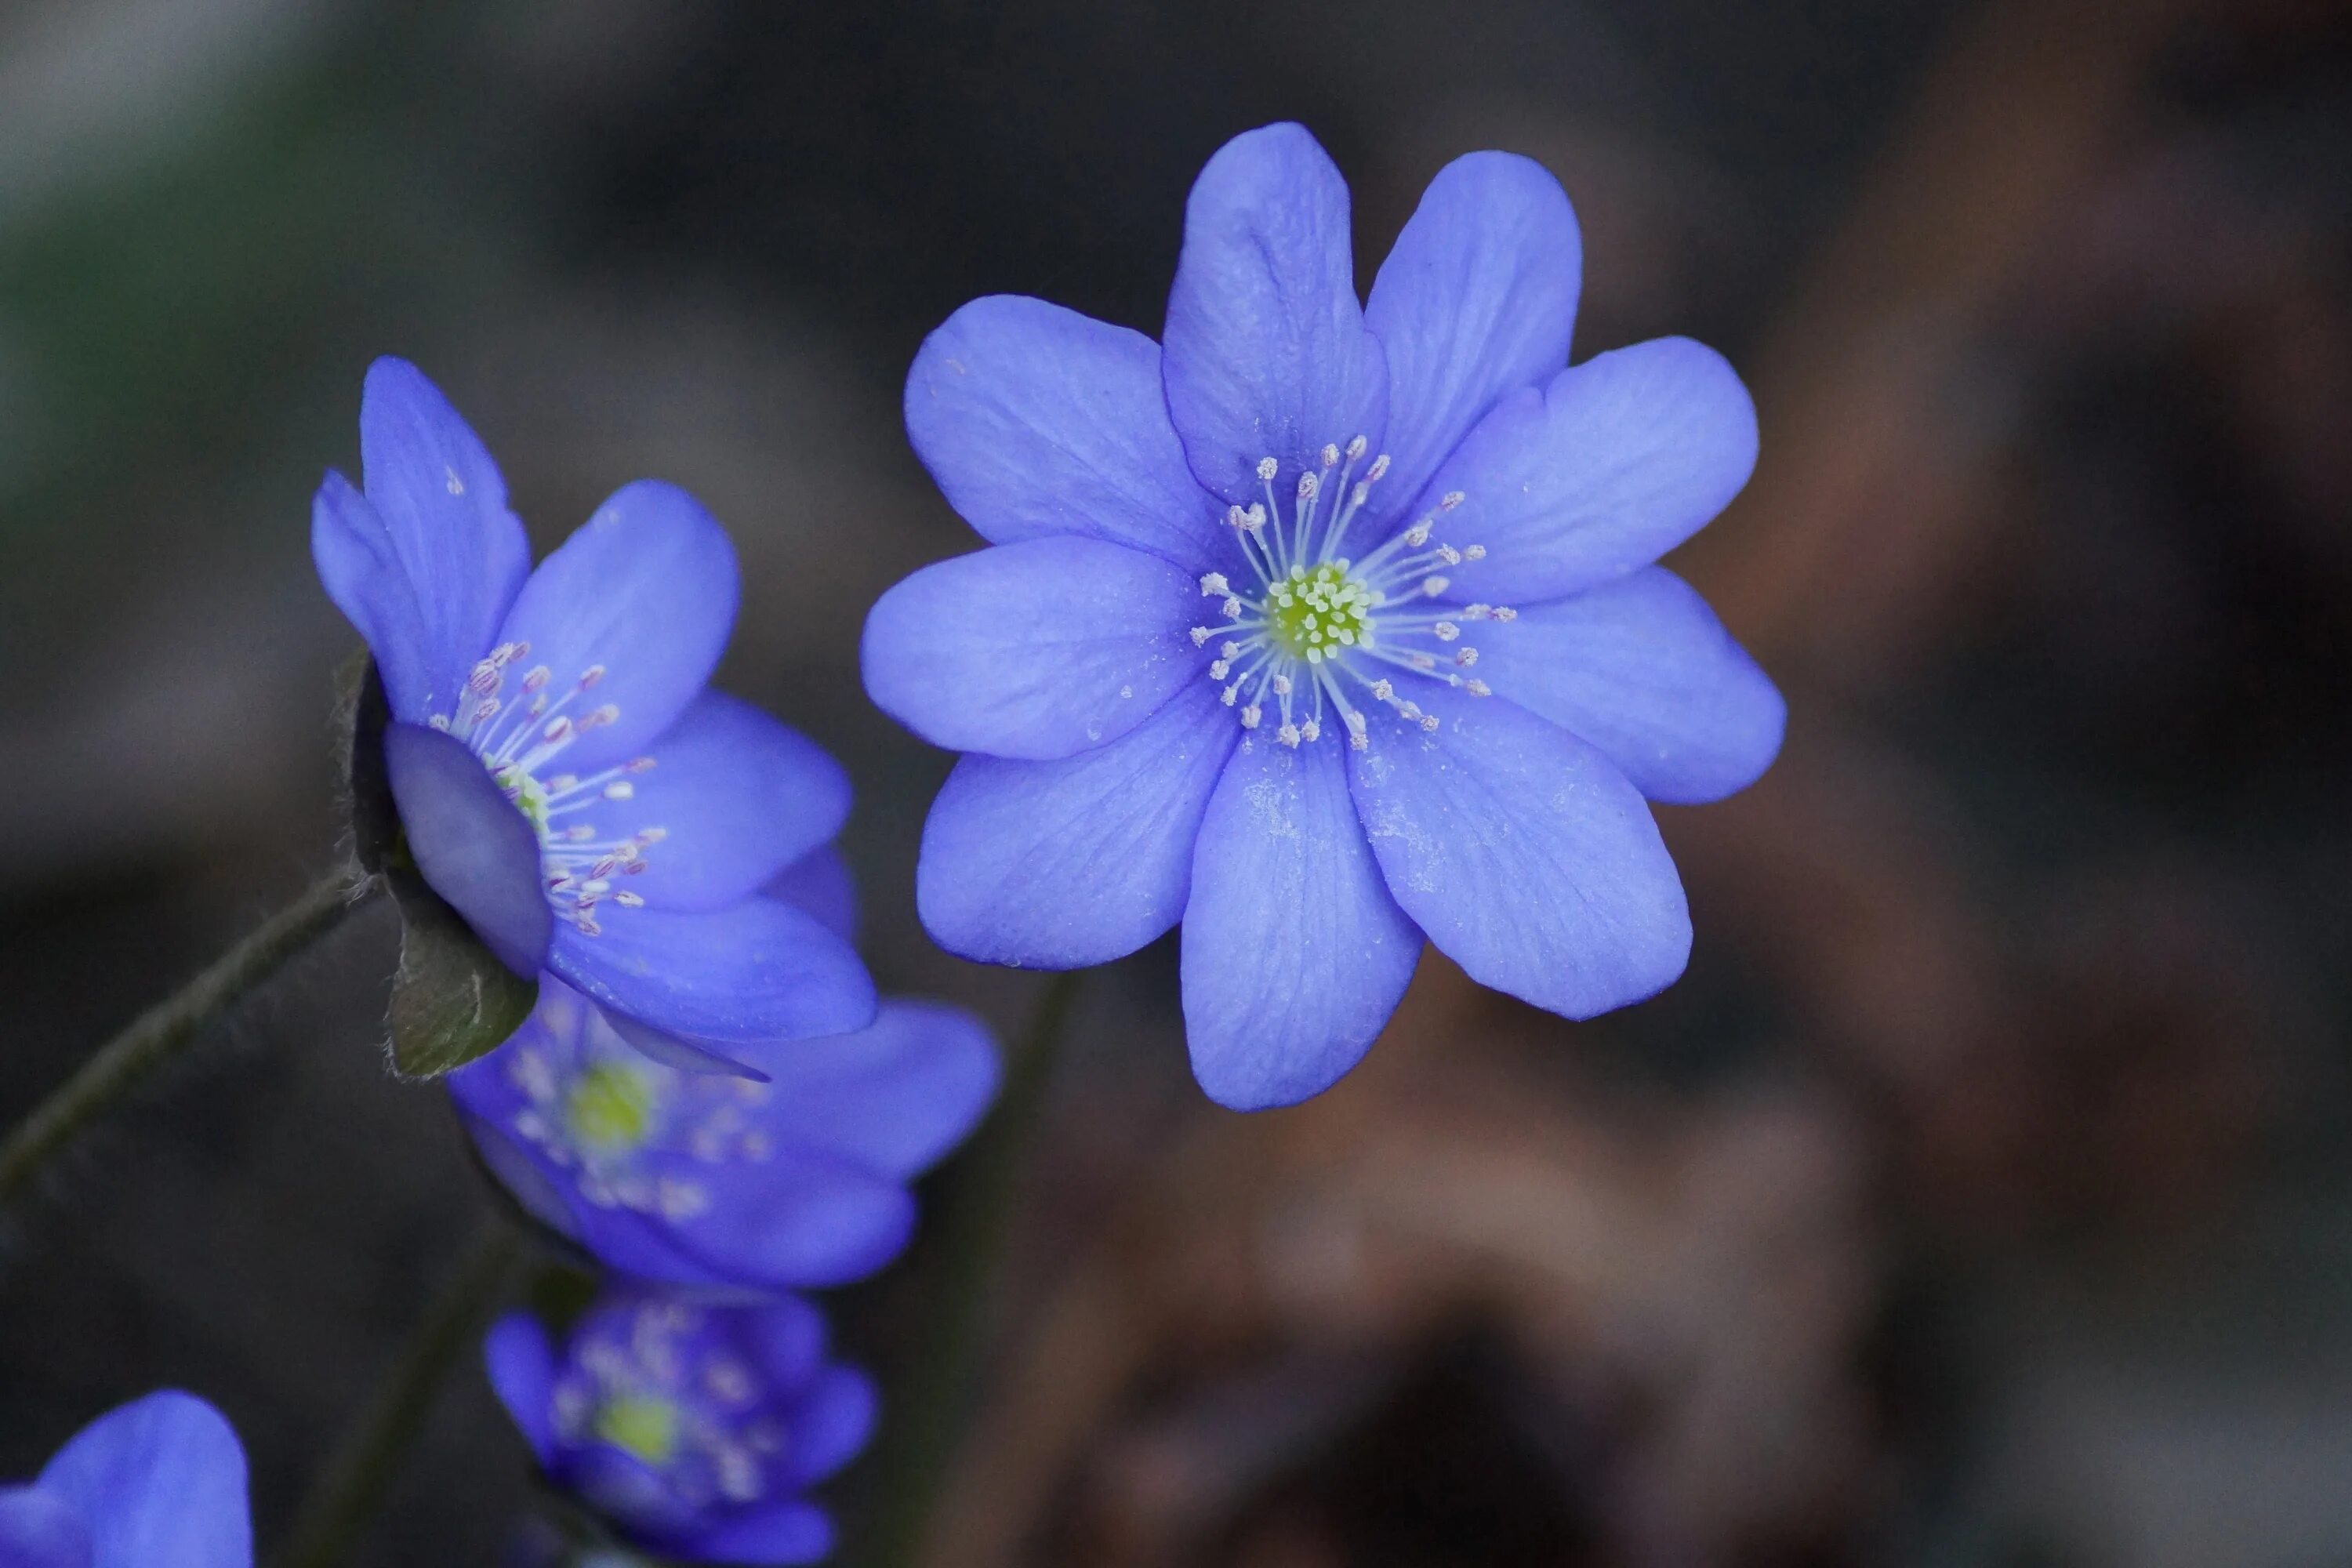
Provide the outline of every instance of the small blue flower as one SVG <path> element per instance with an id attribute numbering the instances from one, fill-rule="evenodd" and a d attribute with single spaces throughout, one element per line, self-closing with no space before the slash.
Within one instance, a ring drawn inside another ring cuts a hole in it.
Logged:
<path id="1" fill-rule="evenodd" d="M 787 1289 L 837 1285 L 875 1272 L 904 1249 L 916 1218 L 909 1182 L 957 1145 L 981 1117 L 997 1085 L 997 1056 L 986 1027 L 961 1008 L 902 999 L 885 1000 L 876 1024 L 861 1033 L 801 1042 L 766 1058 L 763 1080 L 677 1070 L 625 1044 L 595 1005 L 551 976 L 526 1026 L 499 1049 L 451 1074 L 447 1082 L 485 1163 L 533 1215 L 587 1248 L 607 1268 L 640 1279 L 685 1286 Z"/>
<path id="2" fill-rule="evenodd" d="M 330 471 L 314 501 L 313 554 L 327 592 L 370 645 L 394 720 L 383 737 L 386 770 L 411 851 L 425 880 L 519 975 L 551 972 L 632 1026 L 727 1049 L 864 1027 L 876 1011 L 872 984 L 850 947 L 803 910 L 761 891 L 773 876 L 835 836 L 848 811 L 849 785 L 837 763 L 801 735 L 746 704 L 706 689 L 737 612 L 738 568 L 726 533 L 686 491 L 650 479 L 625 486 L 535 570 L 496 464 L 466 423 L 415 366 L 386 357 L 369 369 L 360 418 L 365 492 Z"/>
<path id="3" fill-rule="evenodd" d="M 805 1494 L 856 1455 L 872 1433 L 877 1401 L 863 1373 L 826 1360 L 824 1322 L 813 1306 L 789 1295 L 751 1305 L 712 1305 L 621 1289 L 608 1293 L 575 1323 L 560 1354 L 539 1321 L 523 1312 L 495 1324 L 484 1346 L 491 1384 L 548 1477 L 643 1548 L 686 1560 L 758 1564 L 814 1563 L 830 1552 L 834 1533 L 830 1520 Z"/>
<path id="4" fill-rule="evenodd" d="M 29 1486 L 0 1487 L 0 1564 L 16 1568 L 251 1568 L 254 1561 L 245 1456 L 233 1428 L 213 1406 L 194 1395 L 166 1389 L 100 1415 L 66 1444 Z"/>
<path id="5" fill-rule="evenodd" d="M 1722 358 L 1686 339 L 1652 341 L 1566 367 L 1581 268 L 1578 226 L 1558 183 L 1528 159 L 1482 152 L 1440 172 L 1360 306 L 1345 182 L 1307 132 L 1276 124 L 1228 142 L 1194 185 L 1162 343 L 1029 298 L 994 297 L 967 304 L 924 343 L 905 392 L 908 436 L 950 502 L 993 547 L 923 569 L 886 594 L 867 620 L 863 667 L 874 700 L 929 741 L 965 752 L 929 816 L 917 879 L 921 917 L 943 946 L 981 961 L 1068 969 L 1119 957 L 1181 921 L 1184 1006 L 1194 1071 L 1210 1096 L 1237 1109 L 1293 1102 L 1323 1089 L 1359 1060 L 1400 999 L 1426 938 L 1479 982 L 1580 1018 L 1649 996 L 1680 975 L 1692 935 L 1682 888 L 1644 803 L 1715 800 L 1752 782 L 1776 755 L 1786 717 L 1780 695 L 1691 589 L 1653 562 L 1708 521 L 1744 486 L 1757 452 L 1751 401 Z"/>

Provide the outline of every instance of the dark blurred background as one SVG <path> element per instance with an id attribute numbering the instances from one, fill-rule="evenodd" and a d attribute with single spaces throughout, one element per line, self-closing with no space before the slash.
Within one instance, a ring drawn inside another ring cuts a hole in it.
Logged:
<path id="1" fill-rule="evenodd" d="M 2352 1563 L 2352 14 L 2317 0 L 1564 0 L 818 4 L 5 0 L 0 27 L 0 1114 L 13 1121 L 100 1039 L 331 862 L 331 674 L 354 643 L 310 573 L 309 495 L 327 464 L 354 468 L 360 374 L 383 351 L 418 360 L 484 433 L 542 550 L 634 476 L 685 482 L 734 530 L 748 577 L 724 677 L 848 761 L 872 963 L 887 987 L 962 997 L 1017 1028 L 1037 982 L 944 959 L 912 920 L 916 828 L 946 764 L 866 707 L 855 668 L 863 610 L 889 581 L 972 543 L 905 449 L 896 400 L 920 335 L 973 294 L 1027 291 L 1156 332 L 1192 173 L 1225 136 L 1278 117 L 1307 121 L 1353 180 L 1364 280 L 1432 172 L 1467 149 L 1520 150 L 1563 178 L 1588 237 L 1578 356 L 1672 331 L 1725 349 L 1758 395 L 1765 454 L 1748 493 L 1676 559 L 1789 692 L 1790 742 L 1766 783 L 1725 806 L 1663 812 L 1699 928 L 1689 977 L 1657 1002 L 1574 1026 L 1480 993 L 1434 958 L 1365 1069 L 1309 1107 L 1244 1119 L 1208 1107 L 1184 1071 L 1171 941 L 1092 981 L 1027 1185 L 985 1392 L 932 1539 L 936 1568 L 1435 1568 L 1440 1565 L 2320 1565 Z M 11 1216 L 0 1260 L 0 1476 L 23 1474 L 93 1413 L 162 1382 L 207 1393 L 246 1435 L 265 1546 L 461 1250 L 484 1203 L 438 1091 L 390 1081 L 377 1047 L 394 932 L 377 910 L 313 955 Z M 491 1564 L 531 1500 L 526 1456 L 469 1364 L 449 1385 L 361 1563 Z M 835 1301 L 844 1340 L 887 1373 L 925 1323 L 922 1263 Z"/>

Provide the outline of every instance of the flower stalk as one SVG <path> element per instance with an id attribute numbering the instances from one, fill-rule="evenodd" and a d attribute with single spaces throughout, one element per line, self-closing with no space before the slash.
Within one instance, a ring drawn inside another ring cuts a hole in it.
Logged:
<path id="1" fill-rule="evenodd" d="M 861 1568 L 912 1568 L 958 1444 L 986 1346 L 988 1313 L 1022 1176 L 1084 970 L 1056 973 L 1048 980 L 1026 1033 L 1012 1055 L 998 1105 L 952 1170 L 940 1205 L 936 1273 L 928 1294 L 940 1304 L 916 1363 L 891 1394 L 892 1418 L 877 1458 L 879 1473 L 862 1549 L 854 1554 Z"/>
<path id="2" fill-rule="evenodd" d="M 372 889 L 340 869 L 320 880 L 166 1000 L 148 1010 L 91 1056 L 76 1074 L 40 1104 L 0 1142 L 0 1207 L 19 1196 L 52 1157 L 93 1121 L 134 1093 L 154 1073 L 183 1053 L 215 1021 L 291 960 L 340 926 Z"/>

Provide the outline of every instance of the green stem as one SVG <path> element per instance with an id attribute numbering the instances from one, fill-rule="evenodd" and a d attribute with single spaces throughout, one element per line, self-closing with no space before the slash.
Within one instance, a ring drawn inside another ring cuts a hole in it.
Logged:
<path id="1" fill-rule="evenodd" d="M 911 1568 L 960 1441 L 966 1412 L 984 1360 L 988 1310 L 1030 1143 L 1039 1120 L 1082 971 L 1054 974 L 1041 997 L 1025 1037 L 1012 1055 L 997 1107 L 951 1171 L 938 1214 L 935 1275 L 926 1292 L 940 1304 L 919 1360 L 893 1394 L 884 1446 L 876 1458 L 877 1479 L 866 1549 L 857 1556 L 866 1568 Z"/>
<path id="2" fill-rule="evenodd" d="M 407 1450 L 427 1417 L 445 1376 L 469 1348 L 481 1324 L 499 1300 L 521 1250 L 520 1237 L 502 1217 L 488 1218 L 457 1269 L 427 1310 L 395 1363 L 341 1440 L 300 1506 L 282 1561 L 286 1568 L 332 1568 L 346 1557 L 355 1539 L 381 1505 Z"/>
<path id="3" fill-rule="evenodd" d="M 53 1155 L 93 1121 L 115 1106 L 198 1038 L 205 1027 L 292 958 L 333 930 L 357 905 L 362 892 L 345 872 L 322 879 L 168 999 L 150 1009 L 102 1047 L 0 1142 L 0 1206 L 14 1201 Z"/>

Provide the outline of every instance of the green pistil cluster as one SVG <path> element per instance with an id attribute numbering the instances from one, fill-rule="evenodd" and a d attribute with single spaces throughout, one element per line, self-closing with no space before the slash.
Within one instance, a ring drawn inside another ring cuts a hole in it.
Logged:
<path id="1" fill-rule="evenodd" d="M 655 1102 L 654 1086 L 646 1074 L 625 1063 L 604 1062 L 591 1068 L 576 1079 L 567 1095 L 563 1112 L 567 1131 L 574 1146 L 597 1153 L 615 1153 L 640 1147 L 651 1133 Z"/>
<path id="2" fill-rule="evenodd" d="M 1381 596 L 1349 575 L 1347 560 L 1315 565 L 1293 564 L 1286 577 L 1276 580 L 1268 590 L 1265 605 L 1269 635 L 1285 652 L 1317 665 L 1346 647 L 1369 647 L 1371 641 L 1371 612 L 1381 603 Z"/>
<path id="3" fill-rule="evenodd" d="M 608 1399 L 598 1410 L 593 1422 L 596 1436 L 656 1468 L 668 1463 L 677 1448 L 682 1415 L 677 1403 L 653 1395 L 629 1393 Z"/>
<path id="4" fill-rule="evenodd" d="M 543 838 L 548 830 L 551 804 L 550 792 L 537 778 L 518 764 L 509 763 L 495 771 L 494 780 L 522 812 Z"/>

